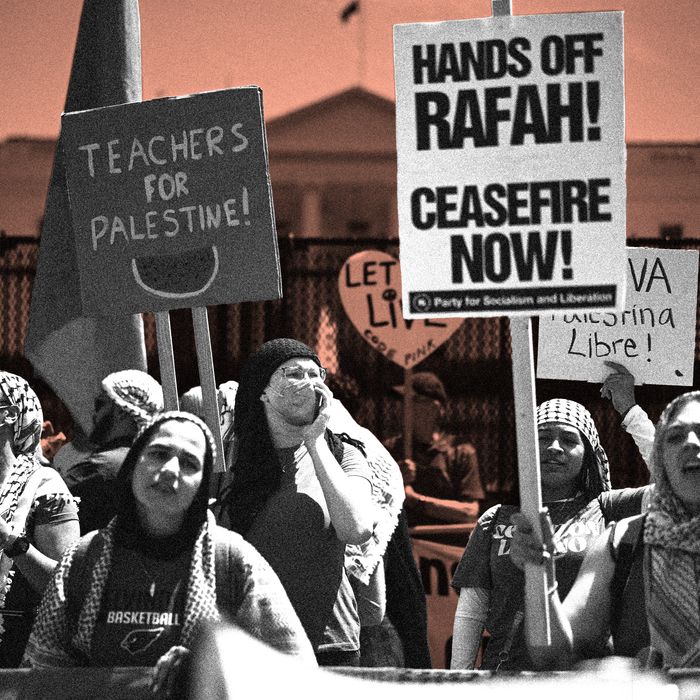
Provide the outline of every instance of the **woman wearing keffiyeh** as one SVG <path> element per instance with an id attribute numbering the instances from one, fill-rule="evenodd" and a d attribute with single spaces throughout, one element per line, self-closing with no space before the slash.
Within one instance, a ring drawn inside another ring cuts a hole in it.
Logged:
<path id="1" fill-rule="evenodd" d="M 155 666 L 154 686 L 172 689 L 202 623 L 229 617 L 242 629 L 279 650 L 313 661 L 312 649 L 277 577 L 258 553 L 239 536 L 216 526 L 206 506 L 215 451 L 212 435 L 202 420 L 183 412 L 170 411 L 160 414 L 144 427 L 127 454 L 116 481 L 117 515 L 105 529 L 85 536 L 65 554 L 44 597 L 26 650 L 25 661 L 34 667 L 77 666 Z"/>
<path id="2" fill-rule="evenodd" d="M 13 667 L 19 665 L 41 595 L 63 550 L 79 536 L 77 506 L 60 476 L 55 471 L 40 464 L 37 455 L 43 420 L 42 411 L 37 396 L 24 379 L 3 370 L 0 374 L 0 551 L 0 667 Z"/>
<path id="3" fill-rule="evenodd" d="M 563 605 L 555 592 L 552 597 L 552 648 L 541 655 L 541 666 L 567 667 L 580 658 L 589 656 L 599 640 L 613 633 L 616 654 L 632 656 L 666 667 L 698 667 L 700 659 L 700 391 L 681 395 L 667 406 L 658 424 L 651 459 L 652 474 L 655 484 L 648 513 L 624 520 L 603 533 L 590 549 L 577 580 Z M 521 561 L 542 560 L 542 550 L 528 533 L 528 523 L 523 523 L 525 533 L 514 546 Z M 622 561 L 630 561 L 621 575 Z M 621 555 L 627 545 L 630 556 Z M 625 635 L 619 633 L 620 628 L 627 630 Z"/>
<path id="4" fill-rule="evenodd" d="M 564 596 L 571 588 L 590 543 L 603 531 L 607 522 L 641 511 L 643 489 L 611 490 L 608 460 L 591 415 L 581 404 L 565 399 L 553 399 L 540 405 L 537 411 L 542 497 L 554 523 L 553 544 L 557 559 L 556 581 Z M 452 586 L 460 592 L 454 627 L 451 668 L 473 668 L 483 629 L 489 630 L 490 638 L 481 668 L 491 670 L 523 670 L 535 667 L 526 647 L 524 635 L 524 576 L 511 559 L 512 523 L 519 515 L 515 506 L 503 505 L 490 508 L 479 520 L 453 578 Z"/>

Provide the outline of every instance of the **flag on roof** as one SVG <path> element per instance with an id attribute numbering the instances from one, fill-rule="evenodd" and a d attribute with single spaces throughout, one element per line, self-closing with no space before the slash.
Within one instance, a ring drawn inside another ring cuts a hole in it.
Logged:
<path id="1" fill-rule="evenodd" d="M 348 22 L 349 20 L 355 13 L 359 12 L 360 6 L 359 0 L 355 0 L 348 3 L 343 9 L 339 15 L 341 22 Z"/>

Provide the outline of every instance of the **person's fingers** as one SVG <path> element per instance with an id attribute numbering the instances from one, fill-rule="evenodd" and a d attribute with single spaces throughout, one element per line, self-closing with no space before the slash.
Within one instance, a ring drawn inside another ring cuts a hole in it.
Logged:
<path id="1" fill-rule="evenodd" d="M 511 515 L 511 523 L 521 532 L 525 534 L 533 531 L 532 525 L 527 517 L 521 512 L 517 512 Z"/>
<path id="2" fill-rule="evenodd" d="M 627 368 L 623 365 L 614 361 L 610 360 L 604 360 L 604 364 L 611 368 L 617 373 L 627 375 L 631 374 Z"/>
<path id="3" fill-rule="evenodd" d="M 554 547 L 553 543 L 554 531 L 552 523 L 549 514 L 548 509 L 545 507 L 540 510 L 539 517 L 543 543 L 546 550 L 551 553 Z"/>
<path id="4" fill-rule="evenodd" d="M 522 539 L 513 538 L 510 550 L 510 555 L 512 560 L 515 565 L 522 569 L 528 563 L 536 565 L 541 565 L 545 562 L 543 555 L 544 551 L 541 544 L 536 541 L 526 541 Z"/>
<path id="5" fill-rule="evenodd" d="M 169 652 L 159 658 L 154 668 L 153 676 L 150 687 L 152 694 L 157 694 L 161 691 L 164 682 L 167 677 L 168 666 L 168 662 L 167 660 Z"/>
<path id="6" fill-rule="evenodd" d="M 170 665 L 168 671 L 165 681 L 168 696 L 172 695 L 175 689 L 176 680 L 179 678 L 179 671 L 183 662 L 183 655 L 177 654 Z"/>

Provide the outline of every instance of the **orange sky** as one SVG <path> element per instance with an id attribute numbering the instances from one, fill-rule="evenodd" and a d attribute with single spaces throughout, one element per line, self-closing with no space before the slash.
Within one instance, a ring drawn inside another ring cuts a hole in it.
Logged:
<path id="1" fill-rule="evenodd" d="M 342 25 L 337 16 L 348 0 L 141 0 L 144 99 L 167 95 L 178 95 L 252 83 L 263 87 L 266 115 L 273 117 L 356 84 L 393 99 L 392 24 L 399 23 L 488 16 L 491 0 L 361 0 L 361 15 Z M 700 141 L 698 80 L 700 16 L 696 0 L 513 0 L 514 14 L 617 9 L 625 10 L 627 141 Z M 56 136 L 64 99 L 81 8 L 83 0 L 1 0 L 0 11 L 1 28 L 0 141 L 11 135 Z M 359 42 L 364 33 L 365 76 L 360 81 Z"/>

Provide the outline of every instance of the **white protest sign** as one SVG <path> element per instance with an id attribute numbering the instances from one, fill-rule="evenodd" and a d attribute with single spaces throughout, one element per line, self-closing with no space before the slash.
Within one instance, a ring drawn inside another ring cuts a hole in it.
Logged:
<path id="1" fill-rule="evenodd" d="M 625 164 L 622 12 L 501 17 L 394 26 L 398 175 L 398 204 L 405 317 L 501 315 L 536 315 L 548 310 L 591 310 L 620 308 L 623 302 L 625 257 Z"/>
<path id="2" fill-rule="evenodd" d="M 579 380 L 601 382 L 611 371 L 603 362 L 609 359 L 622 364 L 634 375 L 636 384 L 648 384 L 692 386 L 695 351 L 698 266 L 698 251 L 629 247 L 627 251 L 628 263 L 626 304 L 624 310 L 616 312 L 571 313 L 541 316 L 539 322 L 537 377 L 543 378 Z"/>

